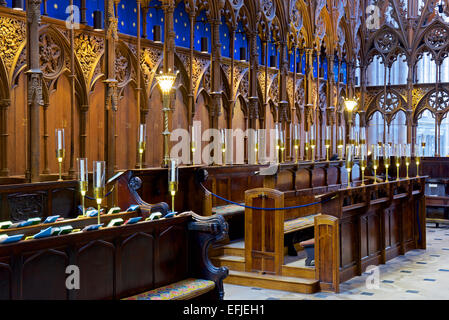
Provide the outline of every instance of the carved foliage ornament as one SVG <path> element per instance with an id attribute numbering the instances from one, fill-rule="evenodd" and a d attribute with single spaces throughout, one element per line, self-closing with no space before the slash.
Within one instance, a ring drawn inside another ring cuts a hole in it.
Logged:
<path id="1" fill-rule="evenodd" d="M 58 74 L 61 70 L 63 66 L 63 52 L 61 48 L 51 35 L 47 34 L 42 34 L 39 38 L 40 63 L 40 67 L 45 77 L 50 78 Z"/>
<path id="2" fill-rule="evenodd" d="M 82 33 L 77 36 L 74 41 L 75 47 L 75 53 L 83 71 L 85 78 L 88 79 L 90 73 L 96 62 L 98 58 L 102 53 L 104 48 L 104 43 L 102 39 L 97 37 Z"/>
<path id="3" fill-rule="evenodd" d="M 5 65 L 8 70 L 11 68 L 18 50 L 21 44 L 26 38 L 26 28 L 24 22 L 7 17 L 2 16 L 0 19 L 0 56 L 4 62 Z"/>
<path id="4" fill-rule="evenodd" d="M 387 91 L 386 98 L 385 100 L 385 95 L 382 95 L 379 100 L 379 104 L 383 111 L 388 113 L 392 112 L 400 107 L 400 102 L 401 104 L 400 98 L 395 94 Z"/>
<path id="5" fill-rule="evenodd" d="M 121 49 L 116 49 L 116 61 L 115 65 L 116 79 L 118 80 L 119 86 L 120 86 L 127 83 L 130 77 L 130 69 L 127 54 L 123 53 Z"/>
<path id="6" fill-rule="evenodd" d="M 275 15 L 276 9 L 274 1 L 270 0 L 260 0 L 261 8 L 265 16 L 268 20 L 272 20 L 273 19 Z"/>
<path id="7" fill-rule="evenodd" d="M 441 26 L 433 28 L 426 34 L 425 39 L 426 44 L 432 49 L 435 50 L 440 50 L 444 48 L 448 43 L 449 34 L 447 29 Z"/>
<path id="8" fill-rule="evenodd" d="M 429 96 L 428 101 L 429 106 L 435 110 L 436 111 L 444 111 L 448 109 L 449 109 L 449 94 L 445 91 L 440 90 L 435 92 L 434 92 Z"/>
<path id="9" fill-rule="evenodd" d="M 398 40 L 396 36 L 390 32 L 388 31 L 384 31 L 377 35 L 375 39 L 375 46 L 378 51 L 384 54 L 386 54 L 393 50 L 397 46 L 398 42 Z"/>

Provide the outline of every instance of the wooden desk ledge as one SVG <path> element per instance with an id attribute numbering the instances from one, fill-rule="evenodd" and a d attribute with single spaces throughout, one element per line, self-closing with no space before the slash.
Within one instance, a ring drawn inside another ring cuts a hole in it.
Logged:
<path id="1" fill-rule="evenodd" d="M 294 219 L 285 221 L 284 224 L 284 232 L 285 234 L 297 231 L 314 226 L 314 218 L 321 214 L 313 214 L 315 215 L 311 215 Z"/>
<path id="2" fill-rule="evenodd" d="M 212 214 L 227 215 L 239 213 L 244 213 L 245 209 L 244 207 L 233 204 L 228 204 L 230 205 L 226 205 L 214 207 L 212 209 Z M 244 205 L 244 203 L 242 203 L 240 204 Z"/>
<path id="3" fill-rule="evenodd" d="M 215 282 L 207 280 L 189 278 L 163 287 L 162 287 L 133 296 L 122 299 L 123 300 L 186 300 L 194 298 L 213 290 L 215 287 Z"/>

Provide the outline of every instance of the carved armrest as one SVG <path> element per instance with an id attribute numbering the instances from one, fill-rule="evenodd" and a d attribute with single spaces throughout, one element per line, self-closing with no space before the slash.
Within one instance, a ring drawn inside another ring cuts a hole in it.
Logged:
<path id="1" fill-rule="evenodd" d="M 206 217 L 200 216 L 190 211 L 193 221 L 188 224 L 189 236 L 189 260 L 189 267 L 191 276 L 203 279 L 215 281 L 216 287 L 216 292 L 219 299 L 222 300 L 224 296 L 223 283 L 223 279 L 226 278 L 229 272 L 228 268 L 224 267 L 219 268 L 214 266 L 209 259 L 208 252 L 209 247 L 215 243 L 224 239 L 228 233 L 228 225 L 222 216 L 216 215 L 217 216 Z"/>

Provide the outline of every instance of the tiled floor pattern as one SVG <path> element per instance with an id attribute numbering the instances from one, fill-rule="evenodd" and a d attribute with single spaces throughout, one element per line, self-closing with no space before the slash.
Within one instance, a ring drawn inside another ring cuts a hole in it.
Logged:
<path id="1" fill-rule="evenodd" d="M 441 226 L 436 229 L 434 224 L 427 224 L 427 250 L 415 250 L 407 252 L 404 256 L 399 256 L 389 261 L 384 265 L 379 265 L 379 288 L 371 288 L 366 284 L 369 275 L 372 279 L 371 273 L 366 273 L 341 284 L 339 294 L 321 292 L 314 294 L 302 294 L 283 291 L 247 287 L 228 284 L 224 284 L 225 294 L 225 300 L 354 300 L 400 300 L 449 299 L 449 226 Z"/>

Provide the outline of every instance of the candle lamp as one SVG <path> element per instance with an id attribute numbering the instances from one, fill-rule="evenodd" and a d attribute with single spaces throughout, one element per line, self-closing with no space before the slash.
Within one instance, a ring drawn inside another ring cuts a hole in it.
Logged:
<path id="1" fill-rule="evenodd" d="M 195 127 L 193 126 L 191 126 L 191 147 L 192 165 L 196 164 L 194 162 L 194 161 L 196 149 L 195 129 Z"/>
<path id="2" fill-rule="evenodd" d="M 139 159 L 139 166 L 141 170 L 142 168 L 142 163 L 143 155 L 145 150 L 146 144 L 146 124 L 140 124 L 139 129 L 139 141 L 138 145 Z"/>
<path id="3" fill-rule="evenodd" d="M 391 149 L 389 144 L 384 144 L 384 163 L 386 170 L 386 182 L 389 182 L 389 177 L 388 173 L 389 167 L 391 163 L 390 159 L 391 155 Z"/>
<path id="4" fill-rule="evenodd" d="M 401 160 L 401 145 L 399 144 L 395 144 L 394 147 L 394 158 L 397 170 L 397 179 L 395 180 L 399 181 L 400 180 L 399 175 Z"/>
<path id="5" fill-rule="evenodd" d="M 222 158 L 222 165 L 226 165 L 226 133 L 226 129 L 220 129 L 221 144 Z"/>
<path id="6" fill-rule="evenodd" d="M 178 160 L 176 159 L 169 159 L 168 181 L 169 190 L 172 200 L 172 212 L 175 212 L 175 197 L 176 193 L 178 190 Z"/>
<path id="7" fill-rule="evenodd" d="M 254 135 L 255 133 L 254 140 L 254 145 L 255 159 L 255 163 L 258 164 L 259 164 L 258 154 L 259 150 L 258 145 L 259 147 L 259 131 L 257 130 L 255 130 Z"/>
<path id="8" fill-rule="evenodd" d="M 65 157 L 65 144 L 64 133 L 64 129 L 56 129 L 55 133 L 56 137 L 56 155 L 59 167 L 59 177 L 58 181 L 63 181 L 62 176 L 62 163 Z"/>
<path id="9" fill-rule="evenodd" d="M 330 126 L 326 126 L 325 144 L 326 150 L 326 161 L 329 161 L 329 150 L 331 143 L 331 128 Z"/>
<path id="10" fill-rule="evenodd" d="M 313 163 L 315 160 L 315 150 L 314 152 L 316 145 L 316 138 L 315 125 L 313 124 L 311 125 L 310 134 L 310 146 L 312 150 L 312 155 L 311 159 Z"/>
<path id="11" fill-rule="evenodd" d="M 83 216 L 85 216 L 85 196 L 88 190 L 88 167 L 87 158 L 78 158 L 78 177 L 80 188 L 82 207 L 83 212 Z"/>
<path id="12" fill-rule="evenodd" d="M 338 128 L 337 142 L 337 146 L 338 150 L 339 160 L 342 160 L 343 156 L 343 147 L 344 143 L 343 134 L 343 128 L 344 127 L 340 126 Z"/>
<path id="13" fill-rule="evenodd" d="M 299 124 L 295 124 L 294 127 L 294 141 L 293 141 L 295 152 L 295 163 L 298 163 L 299 154 L 300 142 L 300 126 Z"/>
<path id="14" fill-rule="evenodd" d="M 378 145 L 373 144 L 372 147 L 373 168 L 374 170 L 374 184 L 377 184 L 377 169 L 379 165 L 379 158 Z"/>
<path id="15" fill-rule="evenodd" d="M 406 179 L 409 179 L 409 166 L 411 162 L 411 145 L 409 144 L 405 144 L 403 147 L 403 148 L 405 155 L 406 173 Z"/>
<path id="16" fill-rule="evenodd" d="M 360 165 L 362 178 L 362 182 L 361 185 L 364 186 L 365 186 L 364 179 L 365 170 L 367 165 L 367 146 L 364 144 L 362 144 L 360 149 L 361 153 L 360 158 Z"/>
<path id="17" fill-rule="evenodd" d="M 360 131 L 360 145 L 365 145 L 366 143 L 366 132 L 365 127 L 362 127 Z"/>
<path id="18" fill-rule="evenodd" d="M 100 224 L 100 213 L 102 200 L 105 198 L 105 161 L 94 161 L 93 164 L 93 178 L 94 192 L 94 196 L 96 200 L 98 208 L 98 224 Z"/>
<path id="19" fill-rule="evenodd" d="M 308 152 L 310 147 L 309 136 L 309 132 L 305 132 L 305 160 L 307 161 L 309 160 L 308 155 L 309 153 Z"/>
<path id="20" fill-rule="evenodd" d="M 351 186 L 351 181 L 350 176 L 351 178 L 351 172 L 353 165 L 353 145 L 347 145 L 346 148 L 346 168 L 348 176 L 348 190 Z"/>
<path id="21" fill-rule="evenodd" d="M 279 123 L 276 123 L 275 126 L 276 144 L 276 148 L 277 162 L 279 165 L 280 154 L 279 156 L 281 143 L 280 137 L 281 133 L 280 132 L 280 128 Z"/>
<path id="22" fill-rule="evenodd" d="M 416 144 L 415 147 L 415 162 L 417 167 L 416 176 L 417 177 L 419 177 L 419 168 L 420 162 L 422 155 L 421 149 L 420 149 L 418 144 Z"/>
<path id="23" fill-rule="evenodd" d="M 280 143 L 281 159 L 281 163 L 284 163 L 285 143 L 285 141 L 284 132 L 282 128 L 282 125 L 280 125 Z"/>

